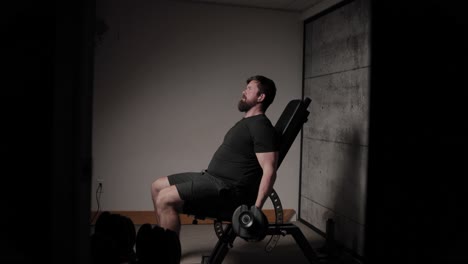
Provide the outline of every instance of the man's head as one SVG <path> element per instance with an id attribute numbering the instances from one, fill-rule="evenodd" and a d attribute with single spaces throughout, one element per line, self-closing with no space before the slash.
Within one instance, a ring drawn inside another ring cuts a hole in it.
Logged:
<path id="1" fill-rule="evenodd" d="M 270 79 L 266 77 L 259 75 L 249 77 L 246 82 L 247 84 L 246 88 L 242 94 L 242 98 L 239 102 L 238 107 L 240 112 L 246 112 L 251 109 L 254 105 L 260 104 L 263 112 L 265 112 L 274 99 L 276 94 L 276 87 L 274 82 Z"/>

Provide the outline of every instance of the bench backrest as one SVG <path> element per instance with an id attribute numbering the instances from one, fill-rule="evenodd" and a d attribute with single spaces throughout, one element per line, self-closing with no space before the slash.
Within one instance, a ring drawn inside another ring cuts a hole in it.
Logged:
<path id="1" fill-rule="evenodd" d="M 303 100 L 298 99 L 290 101 L 281 115 L 276 124 L 275 127 L 279 134 L 281 139 L 280 144 L 278 166 L 279 167 L 301 129 L 303 125 L 307 120 L 309 113 L 307 109 L 310 104 L 311 99 L 307 97 Z"/>

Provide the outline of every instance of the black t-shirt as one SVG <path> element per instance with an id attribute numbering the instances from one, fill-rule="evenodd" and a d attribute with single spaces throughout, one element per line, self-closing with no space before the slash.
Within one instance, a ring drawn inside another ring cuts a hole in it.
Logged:
<path id="1" fill-rule="evenodd" d="M 241 189 L 258 189 L 263 172 L 255 153 L 273 152 L 279 150 L 279 138 L 278 134 L 268 118 L 263 114 L 245 118 L 236 123 L 226 134 L 223 142 L 214 155 L 207 169 L 208 173 L 216 177 L 221 178 L 227 182 L 232 184 Z"/>

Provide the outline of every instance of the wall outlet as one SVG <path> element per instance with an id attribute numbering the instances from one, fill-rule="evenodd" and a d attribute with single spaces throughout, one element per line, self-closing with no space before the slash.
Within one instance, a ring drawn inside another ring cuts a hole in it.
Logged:
<path id="1" fill-rule="evenodd" d="M 97 181 L 97 192 L 100 194 L 104 193 L 103 192 L 103 184 L 104 180 L 102 178 L 98 178 Z"/>

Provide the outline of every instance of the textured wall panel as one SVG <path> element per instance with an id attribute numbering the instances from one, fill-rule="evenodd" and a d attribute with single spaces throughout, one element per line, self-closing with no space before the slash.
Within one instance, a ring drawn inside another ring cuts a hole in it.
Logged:
<path id="1" fill-rule="evenodd" d="M 307 137 L 330 141 L 345 142 L 351 144 L 364 145 L 368 145 L 368 127 L 369 99 L 369 68 L 362 68 L 355 70 L 331 74 L 305 80 L 304 89 L 304 95 L 311 98 L 312 102 L 309 108 L 311 114 L 309 120 L 304 127 Z"/>
<path id="2" fill-rule="evenodd" d="M 357 0 L 333 12 L 323 16 L 305 25 L 306 32 L 305 41 L 306 49 L 305 54 L 307 62 L 305 66 L 305 78 L 307 78 L 369 66 L 370 62 L 369 51 L 369 9 L 366 3 L 368 1 Z"/>
<path id="3" fill-rule="evenodd" d="M 301 196 L 301 207 L 300 212 L 302 219 L 310 223 L 318 223 L 317 228 L 324 231 L 326 230 L 326 223 L 328 219 L 333 219 L 335 227 L 335 238 L 352 250 L 360 254 L 364 251 L 364 235 L 365 229 L 363 225 L 339 214 L 337 214 L 332 210 Z"/>
<path id="4" fill-rule="evenodd" d="M 360 146 L 322 141 L 304 138 L 303 143 L 304 144 L 303 153 L 304 157 L 307 157 L 307 162 L 303 163 L 302 173 L 301 196 L 316 202 L 352 220 L 360 223 L 364 223 L 365 217 L 365 202 L 367 159 L 367 154 L 368 148 Z"/>
<path id="5" fill-rule="evenodd" d="M 304 95 L 311 98 L 309 121 L 305 124 L 303 132 L 303 156 L 299 218 L 325 232 L 327 219 L 333 219 L 335 223 L 335 237 L 337 241 L 363 256 L 367 173 L 369 101 L 369 8 L 366 0 L 356 0 L 310 21 L 305 24 L 305 54 Z"/>

